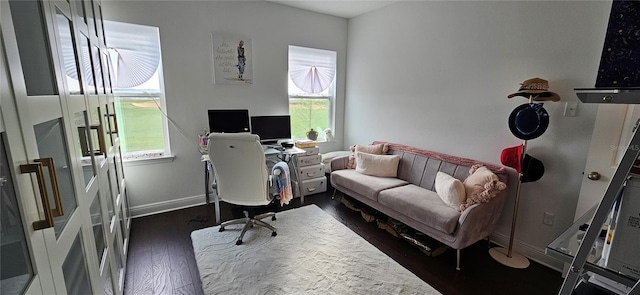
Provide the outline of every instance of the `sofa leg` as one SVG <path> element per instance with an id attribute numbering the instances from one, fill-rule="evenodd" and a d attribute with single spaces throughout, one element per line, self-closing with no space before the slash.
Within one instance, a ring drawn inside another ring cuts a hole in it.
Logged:
<path id="1" fill-rule="evenodd" d="M 332 199 L 336 198 L 335 197 L 335 195 L 337 190 L 338 189 L 334 188 L 332 196 Z"/>
<path id="2" fill-rule="evenodd" d="M 459 271 L 460 271 L 460 262 L 461 250 L 459 249 L 457 249 L 457 255 L 456 270 Z"/>

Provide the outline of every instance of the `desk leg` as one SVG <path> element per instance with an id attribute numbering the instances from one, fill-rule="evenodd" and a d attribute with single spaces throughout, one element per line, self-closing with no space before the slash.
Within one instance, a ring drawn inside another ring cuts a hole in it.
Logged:
<path id="1" fill-rule="evenodd" d="M 205 177 L 205 201 L 207 206 L 210 202 L 209 195 L 210 191 L 209 177 L 211 176 L 209 175 L 208 162 L 206 161 L 204 161 Z"/>

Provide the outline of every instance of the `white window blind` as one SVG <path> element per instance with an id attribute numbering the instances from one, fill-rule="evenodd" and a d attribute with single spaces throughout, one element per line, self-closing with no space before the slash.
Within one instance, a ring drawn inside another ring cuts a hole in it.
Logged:
<path id="1" fill-rule="evenodd" d="M 332 84 L 335 77 L 336 69 L 336 52 L 326 50 L 302 47 L 289 45 L 289 74 L 292 81 L 297 87 L 306 93 L 313 94 L 322 92 L 328 88 Z"/>
<path id="2" fill-rule="evenodd" d="M 109 53 L 114 71 L 114 75 L 113 80 L 115 88 L 132 88 L 143 84 L 151 79 L 156 72 L 160 63 L 160 54 L 159 33 L 158 28 L 148 26 L 110 21 L 104 21 L 105 32 Z"/>

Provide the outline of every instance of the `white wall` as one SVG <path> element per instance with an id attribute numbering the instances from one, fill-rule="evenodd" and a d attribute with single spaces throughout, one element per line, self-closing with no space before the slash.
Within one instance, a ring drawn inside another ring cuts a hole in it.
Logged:
<path id="1" fill-rule="evenodd" d="M 197 143 L 197 135 L 203 129 L 208 127 L 207 109 L 222 108 L 248 108 L 251 115 L 288 114 L 287 81 L 288 45 L 298 45 L 337 51 L 338 60 L 337 85 L 337 97 L 338 103 L 336 129 L 342 131 L 343 121 L 347 31 L 347 20 L 340 18 L 323 15 L 264 1 L 110 1 L 104 3 L 104 19 L 159 27 L 165 83 L 167 114 L 175 124 L 169 127 L 172 153 L 176 156 L 173 161 L 150 164 L 138 163 L 125 165 L 125 176 L 133 215 L 146 214 L 204 202 L 204 175 Z M 253 46 L 254 83 L 250 85 L 213 85 L 212 80 L 212 53 L 211 34 L 236 34 L 251 38 Z M 336 132 L 338 142 L 322 147 L 329 150 L 342 148 L 342 133 Z"/>
<path id="2" fill-rule="evenodd" d="M 539 77 L 549 80 L 551 89 L 563 98 L 560 102 L 547 102 L 544 106 L 550 115 L 550 126 L 544 135 L 528 142 L 529 153 L 545 164 L 545 176 L 537 182 L 523 184 L 516 228 L 516 251 L 558 267 L 562 265 L 545 259 L 544 247 L 572 224 L 596 109 L 594 105 L 579 104 L 576 117 L 563 117 L 564 103 L 578 101 L 573 87 L 594 87 L 611 1 L 402 1 L 349 20 L 345 125 L 345 145 L 369 143 L 374 140 L 391 141 L 499 164 L 501 149 L 522 143 L 508 130 L 508 116 L 515 107 L 527 101 L 522 97 L 507 99 L 507 95 L 514 92 L 525 79 Z M 500 243 L 508 243 L 514 203 L 513 198 L 506 206 L 494 238 Z M 555 224 L 549 227 L 542 222 L 544 212 L 555 214 Z"/>

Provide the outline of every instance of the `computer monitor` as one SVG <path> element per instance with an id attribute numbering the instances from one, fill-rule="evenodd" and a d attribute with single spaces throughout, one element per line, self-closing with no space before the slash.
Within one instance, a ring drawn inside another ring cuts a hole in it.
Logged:
<path id="1" fill-rule="evenodd" d="M 290 115 L 279 115 L 277 116 L 251 116 L 251 129 L 253 134 L 257 134 L 260 138 L 260 141 L 264 143 L 277 143 L 278 140 L 283 139 L 291 139 L 291 132 Z"/>
<path id="2" fill-rule="evenodd" d="M 214 109 L 212 110 L 208 110 L 209 132 L 226 133 L 233 133 L 250 132 L 250 126 L 249 113 L 247 109 Z"/>

